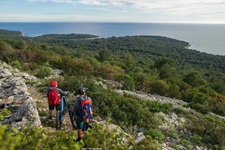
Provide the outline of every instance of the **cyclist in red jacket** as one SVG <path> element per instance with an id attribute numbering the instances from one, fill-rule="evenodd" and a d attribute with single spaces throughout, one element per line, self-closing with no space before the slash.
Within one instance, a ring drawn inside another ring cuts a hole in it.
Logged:
<path id="1" fill-rule="evenodd" d="M 55 107 L 57 107 L 58 104 L 60 99 L 59 96 L 59 95 L 63 94 L 61 95 L 66 95 L 70 93 L 68 91 L 64 91 L 59 88 L 57 88 L 57 81 L 54 80 L 50 82 L 49 85 L 48 90 L 47 88 L 47 93 L 49 108 L 49 115 L 48 119 L 52 119 L 52 111 L 53 111 Z M 65 105 L 65 102 L 64 103 Z"/>

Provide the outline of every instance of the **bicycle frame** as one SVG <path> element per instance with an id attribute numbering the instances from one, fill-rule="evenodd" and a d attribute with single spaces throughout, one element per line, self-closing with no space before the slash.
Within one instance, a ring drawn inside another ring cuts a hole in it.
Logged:
<path id="1" fill-rule="evenodd" d="M 60 96 L 60 101 L 56 108 L 56 130 L 60 130 L 62 126 L 63 117 L 65 110 L 65 96 Z"/>

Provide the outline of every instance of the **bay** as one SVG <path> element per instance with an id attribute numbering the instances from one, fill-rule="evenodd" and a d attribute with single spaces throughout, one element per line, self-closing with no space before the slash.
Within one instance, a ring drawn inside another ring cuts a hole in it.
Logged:
<path id="1" fill-rule="evenodd" d="M 68 34 L 72 33 L 81 34 L 91 34 L 106 38 L 114 36 L 117 37 L 125 36 L 142 35 L 159 36 L 163 36 L 180 40 L 188 42 L 191 46 L 190 45 L 189 49 L 193 49 L 198 51 L 216 55 L 225 55 L 225 24 L 189 24 L 167 23 L 137 23 L 107 22 L 0 22 L 0 29 L 3 29 L 23 32 L 24 36 L 28 36 L 33 37 L 42 35 L 47 34 Z"/>

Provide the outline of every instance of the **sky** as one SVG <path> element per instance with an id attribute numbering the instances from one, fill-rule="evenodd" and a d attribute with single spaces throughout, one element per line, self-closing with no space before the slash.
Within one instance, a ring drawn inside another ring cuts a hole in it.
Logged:
<path id="1" fill-rule="evenodd" d="M 0 0 L 0 22 L 143 22 L 176 23 L 225 23 L 225 0 Z"/>

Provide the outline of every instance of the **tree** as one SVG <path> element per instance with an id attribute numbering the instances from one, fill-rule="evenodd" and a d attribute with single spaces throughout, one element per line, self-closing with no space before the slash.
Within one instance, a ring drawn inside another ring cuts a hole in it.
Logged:
<path id="1" fill-rule="evenodd" d="M 161 80 L 154 80 L 156 81 L 151 81 L 148 86 L 149 86 L 149 92 L 155 94 L 163 95 L 167 95 L 169 87 L 166 83 L 165 81 Z"/>
<path id="2" fill-rule="evenodd" d="M 103 49 L 105 50 L 101 50 L 99 53 L 99 61 L 104 62 L 104 61 L 108 61 L 111 57 L 112 54 L 111 53 L 108 49 Z"/>
<path id="3" fill-rule="evenodd" d="M 11 47 L 12 46 L 7 43 L 1 40 L 0 41 L 0 59 L 4 61 L 7 61 L 9 58 L 10 60 L 10 58 L 15 52 L 15 50 Z"/>
<path id="4" fill-rule="evenodd" d="M 193 87 L 201 86 L 202 85 L 206 84 L 206 82 L 201 76 L 198 72 L 192 72 L 188 74 L 184 77 L 183 81 L 187 83 Z"/>
<path id="5" fill-rule="evenodd" d="M 128 69 L 132 69 L 132 67 L 134 67 L 135 62 L 133 57 L 129 52 L 124 59 L 123 61 L 127 69 L 128 71 Z"/>
<path id="6" fill-rule="evenodd" d="M 121 84 L 122 82 L 123 87 L 122 88 L 126 90 L 133 90 L 134 88 L 134 82 L 133 78 L 132 78 L 127 74 L 122 74 L 117 76 L 116 75 L 116 80 L 120 82 Z"/>
<path id="7" fill-rule="evenodd" d="M 172 66 L 169 65 L 169 64 L 165 64 L 159 69 L 158 73 L 159 71 L 159 75 L 160 79 L 167 79 L 175 77 L 176 73 L 176 68 Z"/>
<path id="8" fill-rule="evenodd" d="M 155 68 L 159 69 L 158 70 L 163 67 L 163 66 L 167 64 L 168 65 L 172 66 L 173 64 L 173 60 L 171 59 L 169 59 L 165 57 L 161 57 L 161 58 L 156 59 L 155 64 Z"/>

